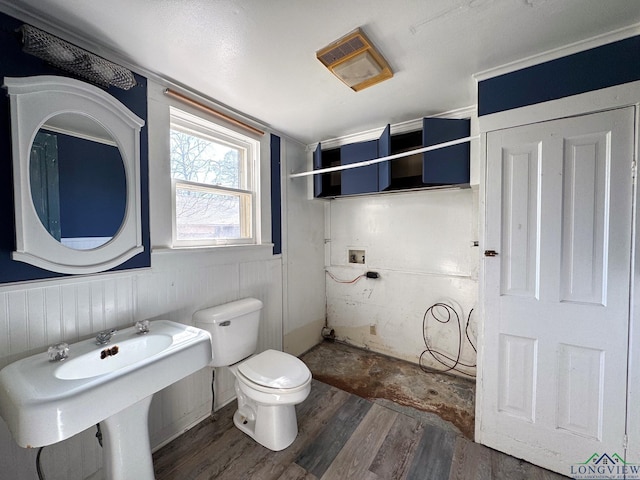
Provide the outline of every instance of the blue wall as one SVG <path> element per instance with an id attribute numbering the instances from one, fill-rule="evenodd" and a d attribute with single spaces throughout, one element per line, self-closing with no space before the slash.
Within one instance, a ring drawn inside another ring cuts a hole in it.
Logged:
<path id="1" fill-rule="evenodd" d="M 281 140 L 279 136 L 271 134 L 270 141 L 271 173 L 271 222 L 272 230 L 273 254 L 278 254 L 282 253 L 281 198 Z"/>
<path id="2" fill-rule="evenodd" d="M 478 112 L 480 116 L 530 105 L 640 80 L 640 36 L 633 37 L 536 65 L 479 82 L 478 87 Z"/>
<path id="3" fill-rule="evenodd" d="M 7 94 L 0 94 L 0 226 L 0 283 L 59 277 L 64 275 L 47 271 L 25 263 L 13 261 L 10 254 L 15 248 L 15 240 L 10 116 L 9 101 Z M 21 36 L 17 31 L 24 22 L 0 13 L 0 76 L 20 77 L 38 75 L 72 76 L 36 58 L 21 51 Z M 120 270 L 150 266 L 149 210 L 148 197 L 148 134 L 146 125 L 141 129 L 140 142 L 141 206 L 142 230 L 144 251 L 113 270 Z M 147 93 L 146 78 L 136 75 L 137 85 L 127 91 L 112 87 L 106 90 L 146 122 L 147 118 Z"/>

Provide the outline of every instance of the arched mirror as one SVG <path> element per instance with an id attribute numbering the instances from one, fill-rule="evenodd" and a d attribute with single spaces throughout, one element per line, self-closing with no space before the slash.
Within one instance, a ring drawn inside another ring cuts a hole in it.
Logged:
<path id="1" fill-rule="evenodd" d="M 144 122 L 106 92 L 89 84 L 65 77 L 42 76 L 22 78 L 4 78 L 10 96 L 13 146 L 16 231 L 16 248 L 11 258 L 53 271 L 64 273 L 93 273 L 111 269 L 143 251 L 141 238 L 139 168 L 139 134 Z"/>

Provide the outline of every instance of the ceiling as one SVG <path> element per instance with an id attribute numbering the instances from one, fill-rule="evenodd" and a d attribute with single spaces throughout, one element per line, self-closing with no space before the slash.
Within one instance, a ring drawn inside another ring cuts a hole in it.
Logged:
<path id="1" fill-rule="evenodd" d="M 41 20 L 41 27 L 52 24 L 58 32 L 65 31 L 99 46 L 104 55 L 131 64 L 187 87 L 293 138 L 307 144 L 470 106 L 476 103 L 473 74 L 640 22 L 640 2 L 636 0 L 260 0 L 1 0 L 2 9 L 11 13 L 16 9 Z M 356 93 L 339 81 L 315 58 L 315 52 L 360 25 L 388 61 L 395 73 L 394 78 Z"/>

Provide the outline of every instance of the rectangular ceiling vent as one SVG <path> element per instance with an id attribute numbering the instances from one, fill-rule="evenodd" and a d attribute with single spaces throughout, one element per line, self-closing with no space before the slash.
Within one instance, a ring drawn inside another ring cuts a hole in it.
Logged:
<path id="1" fill-rule="evenodd" d="M 388 63 L 375 48 L 361 29 L 358 28 L 327 46 L 316 52 L 317 58 L 337 77 L 356 92 L 387 79 L 392 77 L 393 73 Z"/>
<path id="2" fill-rule="evenodd" d="M 365 44 L 360 36 L 357 36 L 346 42 L 338 45 L 332 48 L 320 57 L 321 62 L 328 66 L 335 63 L 353 53 L 365 47 Z"/>

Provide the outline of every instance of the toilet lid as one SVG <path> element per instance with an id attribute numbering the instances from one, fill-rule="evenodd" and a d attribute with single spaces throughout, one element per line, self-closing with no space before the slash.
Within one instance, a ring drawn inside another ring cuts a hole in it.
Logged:
<path id="1" fill-rule="evenodd" d="M 238 365 L 238 371 L 249 380 L 259 385 L 271 388 L 286 389 L 295 388 L 305 383 L 309 378 L 311 374 L 306 365 L 296 357 L 286 353 L 274 350 L 268 350 L 250 358 Z"/>

